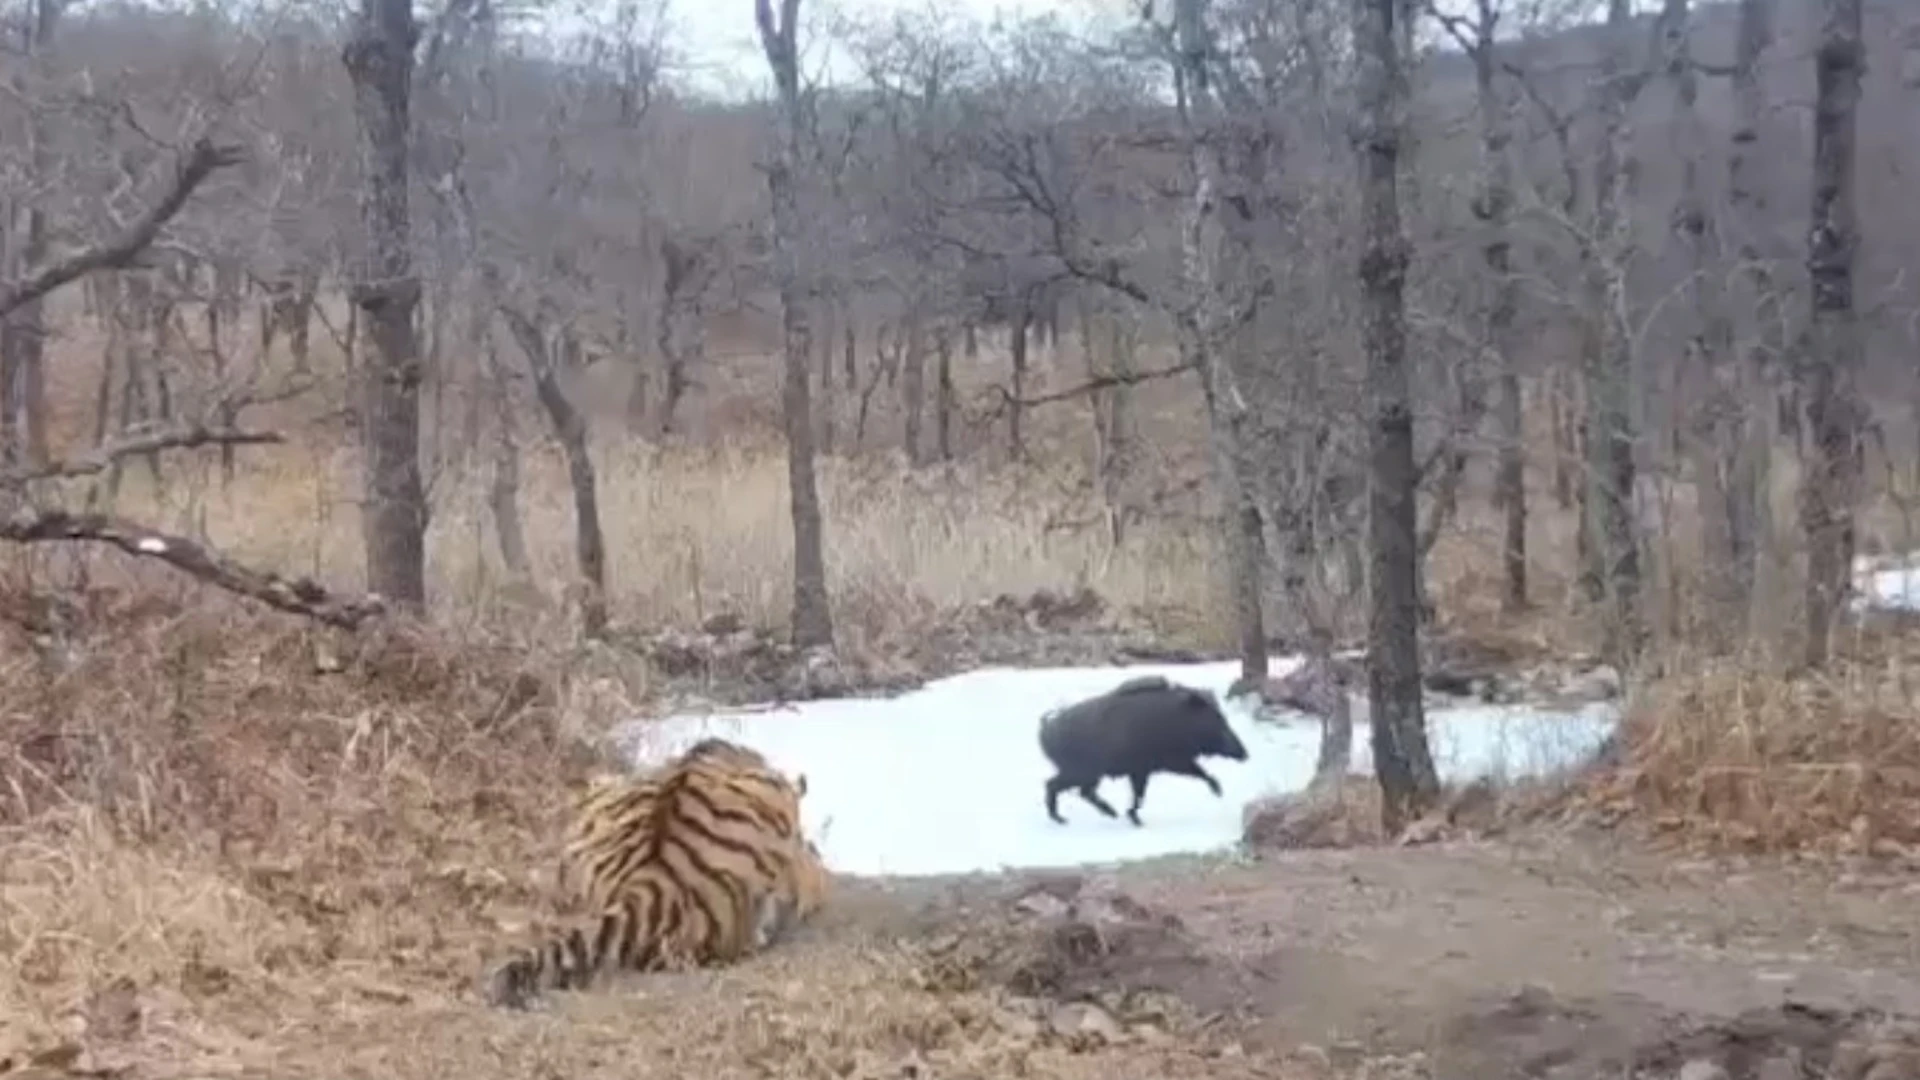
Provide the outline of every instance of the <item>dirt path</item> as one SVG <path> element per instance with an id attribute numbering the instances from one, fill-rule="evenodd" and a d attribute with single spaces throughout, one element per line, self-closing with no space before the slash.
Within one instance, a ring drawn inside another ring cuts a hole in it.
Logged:
<path id="1" fill-rule="evenodd" d="M 1775 1060 L 1826 1060 L 1842 1037 L 1860 1037 L 1856 1013 L 1870 1009 L 1920 1019 L 1920 874 L 1843 872 L 1803 866 L 1673 861 L 1599 839 L 1558 837 L 1511 843 L 1287 853 L 1250 865 L 1182 859 L 1082 879 L 1077 894 L 1121 895 L 1180 923 L 1179 944 L 1157 943 L 1104 957 L 1092 982 L 1169 991 L 1204 1013 L 1232 1013 L 1249 1049 L 1333 1061 L 1412 1055 L 1419 1075 L 1478 1080 L 1505 1075 L 1618 1076 L 1622 1068 L 1705 1055 L 1740 1076 Z M 871 889 L 845 905 L 839 918 L 876 927 L 916 911 L 900 928 L 924 934 L 944 917 L 975 927 L 1020 904 L 1046 876 Z M 1747 1062 L 1692 1045 L 1738 1030 L 1735 1044 L 1777 1046 Z M 1920 1080 L 1918 1047 L 1873 1079 Z M 1055 881 L 1052 894 L 1074 896 L 1072 884 Z"/>

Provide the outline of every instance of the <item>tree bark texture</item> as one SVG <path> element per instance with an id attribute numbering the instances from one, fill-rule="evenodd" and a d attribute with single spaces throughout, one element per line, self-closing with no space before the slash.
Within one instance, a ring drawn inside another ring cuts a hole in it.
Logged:
<path id="1" fill-rule="evenodd" d="M 487 332 L 480 347 L 484 358 L 486 383 L 485 392 L 491 401 L 497 424 L 492 453 L 488 503 L 504 568 L 510 580 L 523 582 L 531 578 L 531 566 L 520 511 L 521 463 L 515 408 L 509 389 L 510 382 L 500 360 L 493 335 Z"/>
<path id="2" fill-rule="evenodd" d="M 917 307 L 908 312 L 902 348 L 903 367 L 901 388 L 904 417 L 904 441 L 909 463 L 916 468 L 927 464 L 926 442 L 924 428 L 925 407 L 926 337 L 925 318 Z"/>
<path id="3" fill-rule="evenodd" d="M 1642 648 L 1640 542 L 1634 527 L 1633 502 L 1636 488 L 1635 431 L 1632 407 L 1634 352 L 1626 312 L 1632 224 L 1623 204 L 1625 179 L 1632 171 L 1628 110 L 1643 80 L 1627 66 L 1632 13 L 1630 0 L 1609 0 L 1606 44 L 1599 77 L 1597 150 L 1594 161 L 1592 237 L 1586 315 L 1594 323 L 1594 345 L 1585 355 L 1588 495 L 1587 508 L 1602 592 L 1608 606 L 1605 624 L 1609 659 L 1623 671 L 1632 667 Z"/>
<path id="4" fill-rule="evenodd" d="M 1675 236 L 1686 252 L 1693 306 L 1683 373 L 1696 401 L 1692 452 L 1702 513 L 1702 564 L 1706 571 L 1705 591 L 1709 606 L 1703 628 L 1720 649 L 1728 648 L 1743 637 L 1752 598 L 1752 539 L 1750 503 L 1754 494 L 1742 486 L 1743 402 L 1732 360 L 1732 331 L 1725 304 L 1719 222 L 1706 201 L 1700 158 L 1707 134 L 1698 107 L 1698 78 L 1691 48 L 1691 6 L 1689 0 L 1664 0 L 1667 75 L 1674 92 L 1676 148 L 1682 163 L 1682 188 L 1671 220 Z"/>
<path id="5" fill-rule="evenodd" d="M 935 343 L 936 357 L 936 432 L 939 458 L 944 462 L 951 462 L 954 456 L 953 433 L 953 421 L 957 403 L 956 389 L 953 378 L 952 362 L 953 345 L 951 329 L 943 323 L 936 331 Z"/>
<path id="6" fill-rule="evenodd" d="M 1477 106 L 1481 127 L 1481 187 L 1474 209 L 1483 226 L 1482 259 L 1490 279 L 1492 294 L 1486 310 L 1486 339 L 1496 365 L 1498 384 L 1496 419 L 1499 438 L 1495 478 L 1495 498 L 1503 513 L 1503 609 L 1511 613 L 1524 609 L 1528 602 L 1527 559 L 1528 506 L 1524 480 L 1525 449 L 1522 386 L 1514 326 L 1518 305 L 1519 282 L 1512 268 L 1513 165 L 1510 152 L 1511 122 L 1498 88 L 1497 5 L 1491 0 L 1479 0 L 1473 58 L 1476 78 Z"/>
<path id="7" fill-rule="evenodd" d="M 1855 537 L 1855 510 L 1861 471 L 1860 433 L 1864 417 L 1856 379 L 1863 353 L 1855 303 L 1854 263 L 1859 240 L 1856 201 L 1857 116 L 1864 62 L 1862 0 L 1825 0 L 1815 57 L 1816 75 L 1812 196 L 1807 261 L 1811 290 L 1810 322 L 1802 352 L 1801 392 L 1804 396 L 1813 459 L 1801 484 L 1800 515 L 1809 550 L 1804 609 L 1807 665 L 1822 666 L 1830 657 L 1833 624 L 1849 592 Z"/>
<path id="8" fill-rule="evenodd" d="M 705 296 L 711 273 L 708 253 L 701 245 L 668 237 L 661 240 L 660 250 L 664 269 L 663 298 L 657 330 L 657 344 L 664 364 L 663 386 L 655 428 L 662 438 L 674 433 L 679 409 L 691 385 L 690 371 L 704 361 Z"/>
<path id="9" fill-rule="evenodd" d="M 819 376 L 820 398 L 818 405 L 820 439 L 817 449 L 821 454 L 831 456 L 834 452 L 837 434 L 835 371 L 836 352 L 839 340 L 839 318 L 844 304 L 837 289 L 822 299 L 823 329 L 820 335 L 820 367 Z"/>
<path id="10" fill-rule="evenodd" d="M 1736 113 L 1727 156 L 1726 193 L 1729 221 L 1737 239 L 1737 262 L 1743 271 L 1732 279 L 1737 292 L 1729 310 L 1752 312 L 1747 325 L 1743 327 L 1735 376 L 1741 417 L 1736 433 L 1739 444 L 1727 489 L 1730 542 L 1739 558 L 1734 573 L 1751 597 L 1763 551 L 1774 550 L 1774 521 L 1770 497 L 1774 425 L 1766 414 L 1776 408 L 1776 373 L 1784 352 L 1781 341 L 1780 292 L 1774 281 L 1772 245 L 1763 244 L 1768 200 L 1763 179 L 1754 168 L 1769 107 L 1760 77 L 1760 60 L 1772 42 L 1772 0 L 1740 0 L 1735 59 L 1730 79 Z"/>
<path id="11" fill-rule="evenodd" d="M 1383 799 L 1383 825 L 1394 835 L 1436 803 L 1440 792 L 1424 725 L 1417 632 L 1420 599 L 1413 422 L 1406 344 L 1405 281 L 1409 260 L 1398 205 L 1399 132 L 1404 108 L 1404 87 L 1395 25 L 1400 0 L 1355 0 L 1355 25 L 1359 110 L 1354 130 L 1360 182 L 1362 245 L 1359 274 L 1362 296 L 1362 337 L 1370 415 L 1370 546 L 1369 691 L 1373 757 Z"/>
<path id="12" fill-rule="evenodd" d="M 364 175 L 361 208 L 368 248 L 351 294 L 354 304 L 365 312 L 373 350 L 363 369 L 363 536 L 369 589 L 399 606 L 421 612 L 426 605 L 424 536 L 429 515 L 419 461 L 421 361 L 413 323 L 420 290 L 412 268 L 409 176 L 410 91 L 416 30 L 411 0 L 363 0 L 356 26 L 342 57 L 354 88 L 354 107 L 363 142 Z"/>
<path id="13" fill-rule="evenodd" d="M 1029 363 L 1029 350 L 1034 328 L 1034 316 L 1029 297 L 1023 295 L 1017 302 L 1010 338 L 1012 396 L 1008 411 L 1010 459 L 1016 462 L 1024 460 L 1026 452 L 1024 430 L 1025 398 Z"/>

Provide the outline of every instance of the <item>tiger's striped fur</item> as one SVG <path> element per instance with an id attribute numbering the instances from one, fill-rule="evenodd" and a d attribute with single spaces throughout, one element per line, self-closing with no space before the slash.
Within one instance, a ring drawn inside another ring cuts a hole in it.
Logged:
<path id="1" fill-rule="evenodd" d="M 543 990 L 585 986 L 606 968 L 649 970 L 728 963 L 767 947 L 824 904 L 830 879 L 816 849 L 800 830 L 800 800 L 806 792 L 805 776 L 789 779 L 752 749 L 720 739 L 707 739 L 650 775 L 596 784 L 581 800 L 566 844 L 565 871 L 592 913 L 585 921 L 500 965 L 491 976 L 486 996 L 493 1004 L 519 1008 Z"/>

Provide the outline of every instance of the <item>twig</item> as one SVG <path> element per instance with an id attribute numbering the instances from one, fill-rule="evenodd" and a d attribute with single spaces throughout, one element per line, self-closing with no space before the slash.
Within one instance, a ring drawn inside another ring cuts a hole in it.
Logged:
<path id="1" fill-rule="evenodd" d="M 149 454 L 164 450 L 219 446 L 278 444 L 285 441 L 281 433 L 268 431 L 216 430 L 197 425 L 189 428 L 138 436 L 103 445 L 80 457 L 23 470 L 0 474 L 0 490 L 32 481 L 93 475 L 108 469 L 117 461 L 131 456 Z"/>
<path id="2" fill-rule="evenodd" d="M 70 255 L 33 272 L 18 282 L 0 282 L 0 318 L 68 283 L 97 270 L 126 268 L 157 238 L 162 228 L 180 212 L 197 187 L 218 169 L 236 164 L 243 158 L 238 148 L 218 145 L 204 137 L 197 141 L 178 169 L 172 186 L 159 200 L 116 237 Z"/>
<path id="3" fill-rule="evenodd" d="M 351 631 L 386 611 L 380 596 L 338 596 L 307 577 L 290 579 L 276 573 L 248 568 L 188 538 L 161 532 L 130 521 L 103 514 L 54 511 L 24 512 L 0 524 L 0 538 L 20 544 L 51 541 L 91 541 L 109 544 L 137 557 L 158 559 L 202 581 L 281 610 Z"/>

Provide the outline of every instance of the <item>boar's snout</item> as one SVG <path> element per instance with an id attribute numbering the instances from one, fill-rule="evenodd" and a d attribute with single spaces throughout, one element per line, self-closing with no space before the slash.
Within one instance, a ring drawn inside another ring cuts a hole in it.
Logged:
<path id="1" fill-rule="evenodd" d="M 1226 727 L 1223 721 L 1222 732 L 1222 744 L 1218 754 L 1234 761 L 1246 761 L 1249 755 L 1244 745 L 1230 727 Z"/>

